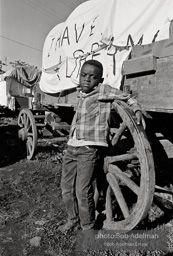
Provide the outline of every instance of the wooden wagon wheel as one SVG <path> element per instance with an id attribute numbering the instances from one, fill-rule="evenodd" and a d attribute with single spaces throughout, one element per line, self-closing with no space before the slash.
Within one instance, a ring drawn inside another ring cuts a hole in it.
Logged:
<path id="1" fill-rule="evenodd" d="M 26 142 L 26 150 L 27 158 L 29 161 L 33 157 L 37 147 L 37 130 L 34 117 L 33 116 L 32 112 L 28 109 L 22 109 L 19 114 L 18 118 L 19 134 L 19 138 Z"/>
<path id="2" fill-rule="evenodd" d="M 106 194 L 106 219 L 104 223 L 104 228 L 112 230 L 122 230 L 126 231 L 134 229 L 147 214 L 151 206 L 153 199 L 155 187 L 155 176 L 153 159 L 151 149 L 145 133 L 143 127 L 136 124 L 134 114 L 126 104 L 122 102 L 116 101 L 113 104 L 113 108 L 111 122 L 111 134 L 113 135 L 112 142 L 112 146 L 108 155 L 105 160 L 105 172 L 107 172 L 106 176 L 108 183 L 108 188 Z"/>

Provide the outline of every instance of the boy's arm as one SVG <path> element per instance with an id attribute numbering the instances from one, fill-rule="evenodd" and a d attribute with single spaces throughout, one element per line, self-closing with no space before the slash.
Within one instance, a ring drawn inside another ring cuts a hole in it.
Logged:
<path id="1" fill-rule="evenodd" d="M 105 84 L 101 84 L 99 89 L 99 93 L 98 100 L 102 101 L 106 101 L 121 100 L 125 102 L 131 107 L 132 107 L 133 111 L 135 112 L 139 110 L 141 111 L 141 108 L 137 101 L 132 95 L 115 88 L 114 88 L 109 85 Z"/>
<path id="2" fill-rule="evenodd" d="M 140 125 L 142 124 L 144 129 L 146 128 L 146 125 L 145 120 L 143 116 L 141 107 L 139 103 L 138 102 L 135 97 L 130 94 L 125 93 L 119 90 L 118 91 L 117 93 L 121 94 L 122 93 L 126 95 L 127 95 L 128 98 L 127 101 L 125 100 L 127 104 L 131 107 L 134 113 L 135 113 L 136 119 L 137 124 Z"/>
<path id="3" fill-rule="evenodd" d="M 100 100 L 116 100 L 121 100 L 127 103 L 132 109 L 136 116 L 137 124 L 142 124 L 145 130 L 146 124 L 145 126 L 145 121 L 142 114 L 142 110 L 139 104 L 135 98 L 130 94 L 124 92 L 118 89 L 114 88 L 109 85 L 105 85 L 103 83 L 100 87 L 99 101 Z"/>

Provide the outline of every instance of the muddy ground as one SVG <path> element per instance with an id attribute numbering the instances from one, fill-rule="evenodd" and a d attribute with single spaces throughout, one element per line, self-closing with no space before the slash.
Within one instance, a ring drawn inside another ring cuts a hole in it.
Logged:
<path id="1" fill-rule="evenodd" d="M 71 231 L 64 235 L 60 233 L 57 229 L 59 223 L 66 218 L 66 214 L 62 200 L 60 187 L 61 169 L 63 151 L 66 146 L 66 140 L 55 138 L 46 138 L 39 140 L 37 152 L 33 160 L 26 160 L 23 146 L 19 141 L 17 137 L 17 131 L 16 126 L 11 123 L 11 125 L 1 125 L 0 128 L 0 256 L 49 256 L 82 255 L 173 255 L 159 250 L 151 251 L 117 251 L 115 250 L 75 252 L 76 238 L 76 230 Z M 136 228 L 140 230 L 165 229 L 166 227 L 169 231 L 169 245 L 173 245 L 173 208 L 171 203 L 165 199 L 157 200 L 156 197 L 145 221 Z M 172 189 L 173 185 L 173 179 L 165 175 L 163 176 L 167 179 L 166 186 Z"/>

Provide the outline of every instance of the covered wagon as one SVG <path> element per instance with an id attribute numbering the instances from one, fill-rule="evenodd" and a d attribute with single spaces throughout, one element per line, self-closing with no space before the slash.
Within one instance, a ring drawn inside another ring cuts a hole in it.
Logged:
<path id="1" fill-rule="evenodd" d="M 85 60 L 94 59 L 101 61 L 104 68 L 104 82 L 116 88 L 120 88 L 135 95 L 142 107 L 146 120 L 155 113 L 172 113 L 173 109 L 172 102 L 172 69 L 173 41 L 171 20 L 173 20 L 173 0 L 167 0 L 132 0 L 90 0 L 78 6 L 65 22 L 58 25 L 50 31 L 45 41 L 43 52 L 42 70 L 39 84 L 31 93 L 32 101 L 28 108 L 22 108 L 19 114 L 18 121 L 20 138 L 26 141 L 26 146 L 28 154 L 28 159 L 32 159 L 36 150 L 37 138 L 45 127 L 59 135 L 64 135 L 64 131 L 68 132 L 75 109 L 77 100 L 76 88 L 79 82 L 80 69 Z M 143 127 L 137 124 L 133 112 L 125 103 L 116 100 L 112 104 L 110 135 L 111 147 L 108 155 L 105 160 L 105 168 L 108 184 L 105 207 L 106 211 L 106 220 L 104 224 L 104 229 L 122 230 L 126 231 L 135 228 L 146 216 L 151 206 L 156 188 L 165 191 L 165 190 L 155 185 L 155 163 L 153 157 L 153 148 Z M 171 190 L 166 192 L 172 194 Z"/>

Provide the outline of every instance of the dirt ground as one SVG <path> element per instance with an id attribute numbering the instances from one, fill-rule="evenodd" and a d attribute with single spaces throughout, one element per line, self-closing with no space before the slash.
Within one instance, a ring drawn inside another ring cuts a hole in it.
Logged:
<path id="1" fill-rule="evenodd" d="M 77 253 L 75 250 L 76 238 L 76 230 L 71 231 L 64 235 L 60 233 L 57 229 L 59 223 L 66 218 L 66 215 L 61 195 L 60 183 L 62 159 L 63 151 L 66 146 L 66 140 L 52 139 L 45 139 L 39 140 L 37 152 L 34 160 L 26 160 L 23 153 L 23 147 L 17 137 L 17 133 L 16 126 L 12 124 L 9 126 L 0 126 L 0 256 L 49 256 L 82 255 L 172 255 L 171 252 L 167 253 L 160 251 L 133 251 L 129 252 L 125 251 L 85 251 Z M 162 229 L 167 228 L 169 231 L 169 245 L 173 245 L 173 206 L 165 199 L 159 201 L 156 197 L 146 220 L 137 227 L 137 229 L 143 230 Z M 173 179 L 167 185 L 172 189 Z"/>

